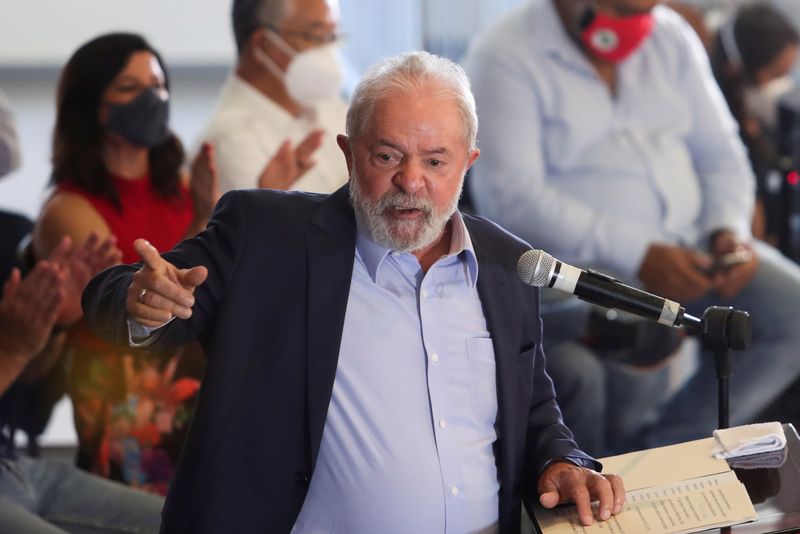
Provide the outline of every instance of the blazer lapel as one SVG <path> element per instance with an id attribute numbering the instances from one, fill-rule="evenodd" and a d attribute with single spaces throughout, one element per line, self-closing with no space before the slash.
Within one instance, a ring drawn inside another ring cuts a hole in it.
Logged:
<path id="1" fill-rule="evenodd" d="M 322 205 L 312 221 L 307 240 L 308 259 L 307 348 L 307 391 L 312 473 L 315 466 L 335 377 L 354 260 L 356 230 L 353 213 L 348 203 L 348 190 L 345 186 L 330 196 Z"/>
<path id="2" fill-rule="evenodd" d="M 495 355 L 498 407 L 496 426 L 500 456 L 498 464 L 501 470 L 501 477 L 511 458 L 517 422 L 520 418 L 517 413 L 518 404 L 515 400 L 517 388 L 517 361 L 515 357 L 519 351 L 518 342 L 511 333 L 520 331 L 515 325 L 521 320 L 512 305 L 515 301 L 511 285 L 507 279 L 509 267 L 500 263 L 507 259 L 480 231 L 479 226 L 466 219 L 479 264 L 478 289 L 490 333 L 491 331 Z"/>

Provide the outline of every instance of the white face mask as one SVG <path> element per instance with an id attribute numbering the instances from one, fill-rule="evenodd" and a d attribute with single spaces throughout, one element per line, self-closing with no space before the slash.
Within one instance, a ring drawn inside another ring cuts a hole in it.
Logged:
<path id="1" fill-rule="evenodd" d="M 777 120 L 778 102 L 780 98 L 792 90 L 795 84 L 791 75 L 786 75 L 772 80 L 760 87 L 754 88 L 747 88 L 745 92 L 745 104 L 748 110 L 761 124 L 769 129 L 774 130 L 777 126 Z"/>
<path id="2" fill-rule="evenodd" d="M 343 79 L 342 71 L 335 44 L 327 44 L 299 52 L 294 49 L 272 30 L 267 29 L 269 38 L 291 58 L 286 72 L 281 71 L 260 47 L 255 49 L 255 56 L 270 72 L 283 81 L 289 95 L 292 99 L 305 106 L 310 106 L 318 102 L 340 96 Z"/>

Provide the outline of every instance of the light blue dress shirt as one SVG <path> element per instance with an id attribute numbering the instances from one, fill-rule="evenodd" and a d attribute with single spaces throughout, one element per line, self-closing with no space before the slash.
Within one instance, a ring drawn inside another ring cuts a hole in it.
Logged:
<path id="1" fill-rule="evenodd" d="M 493 531 L 498 519 L 498 481 L 493 449 L 497 403 L 494 351 L 476 286 L 478 266 L 469 235 L 459 214 L 452 219 L 454 230 L 449 254 L 438 260 L 425 274 L 412 254 L 391 252 L 358 232 L 355 260 L 336 375 L 316 466 L 303 507 L 293 533 L 456 533 Z"/>
<path id="2" fill-rule="evenodd" d="M 472 169 L 470 186 L 478 211 L 534 245 L 569 263 L 605 266 L 622 276 L 634 277 L 649 245 L 656 242 L 700 246 L 711 231 L 726 227 L 748 237 L 754 198 L 754 180 L 734 122 L 711 73 L 706 53 L 693 31 L 677 13 L 662 5 L 653 9 L 655 22 L 652 34 L 618 69 L 617 90 L 613 95 L 564 28 L 551 0 L 532 0 L 511 13 L 474 42 L 464 62 L 472 82 L 479 112 L 481 156 Z"/>

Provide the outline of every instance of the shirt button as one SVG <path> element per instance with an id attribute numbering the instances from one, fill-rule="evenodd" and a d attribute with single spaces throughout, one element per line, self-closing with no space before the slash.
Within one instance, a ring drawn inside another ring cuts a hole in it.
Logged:
<path id="1" fill-rule="evenodd" d="M 459 494 L 459 490 L 457 486 L 452 486 L 450 489 L 450 491 L 453 496 L 457 496 Z"/>
<path id="2" fill-rule="evenodd" d="M 428 291 L 425 289 L 424 288 L 421 292 L 422 299 L 423 298 L 428 298 Z"/>
<path id="3" fill-rule="evenodd" d="M 439 421 L 439 427 L 443 429 L 444 429 L 447 427 L 447 423 L 446 420 L 443 419 Z"/>
<path id="4" fill-rule="evenodd" d="M 435 352 L 431 354 L 431 361 L 435 363 L 439 361 L 439 357 L 438 353 L 435 353 Z"/>

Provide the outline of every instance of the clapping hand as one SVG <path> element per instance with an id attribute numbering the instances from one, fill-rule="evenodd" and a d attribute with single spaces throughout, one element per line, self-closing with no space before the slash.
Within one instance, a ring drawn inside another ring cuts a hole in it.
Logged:
<path id="1" fill-rule="evenodd" d="M 65 297 L 65 273 L 55 263 L 47 261 L 39 261 L 31 272 L 23 280 L 19 269 L 14 269 L 4 285 L 0 305 L 0 358 L 17 358 L 19 370 L 25 365 L 45 347 Z M 9 377 L 2 376 L 0 380 L 3 384 L 0 391 L 4 390 L 8 382 L 13 380 L 17 376 Z"/>
<path id="2" fill-rule="evenodd" d="M 133 243 L 144 264 L 134 275 L 128 290 L 126 309 L 130 318 L 149 328 L 155 328 L 163 325 L 174 317 L 186 319 L 191 318 L 195 289 L 206 280 L 208 272 L 205 267 L 199 266 L 188 269 L 179 269 L 162 258 L 155 247 L 143 239 L 138 239 Z"/>
<path id="3" fill-rule="evenodd" d="M 215 206 L 221 195 L 219 184 L 219 174 L 217 169 L 215 152 L 213 146 L 208 143 L 204 143 L 191 165 L 189 186 L 194 208 L 194 215 L 190 233 L 192 236 L 204 228 Z"/>
<path id="4" fill-rule="evenodd" d="M 321 145 L 324 131 L 318 129 L 313 131 L 294 148 L 289 140 L 285 140 L 280 146 L 277 152 L 269 162 L 258 179 L 257 184 L 259 188 L 265 188 L 287 190 L 304 174 L 314 166 L 316 162 L 311 157 Z"/>
<path id="5" fill-rule="evenodd" d="M 71 238 L 65 235 L 49 256 L 49 261 L 58 266 L 65 276 L 64 285 L 64 298 L 56 322 L 61 325 L 69 325 L 82 318 L 81 296 L 84 289 L 93 276 L 103 270 L 120 262 L 122 258 L 122 252 L 116 246 L 116 238 L 112 235 L 101 242 L 97 234 L 92 232 L 81 247 L 73 247 Z"/>

